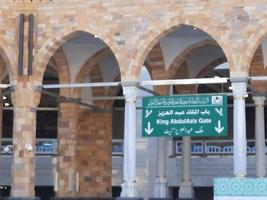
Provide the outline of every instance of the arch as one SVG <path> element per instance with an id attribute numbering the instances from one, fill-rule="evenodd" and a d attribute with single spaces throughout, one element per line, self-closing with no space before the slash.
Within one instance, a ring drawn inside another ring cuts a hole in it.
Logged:
<path id="1" fill-rule="evenodd" d="M 219 58 L 214 60 L 208 64 L 197 74 L 196 78 L 200 78 L 202 77 L 210 71 L 215 67 L 223 63 L 227 62 L 226 58 L 224 56 L 223 58 Z M 188 68 L 186 62 L 184 61 L 177 70 L 174 77 L 172 78 L 179 78 L 183 79 L 188 78 Z M 196 89 L 196 85 L 175 85 L 176 92 L 181 93 L 189 93 L 196 92 L 197 88 Z"/>
<path id="2" fill-rule="evenodd" d="M 161 47 L 159 41 L 152 49 L 149 53 L 145 62 L 147 64 L 145 65 L 150 75 L 152 80 L 168 79 L 169 77 L 165 68 L 164 56 L 163 55 Z M 169 92 L 169 87 L 167 86 L 154 86 L 153 88 L 155 92 L 162 94 L 168 94 Z"/>
<path id="3" fill-rule="evenodd" d="M 134 75 L 138 75 L 141 69 L 140 67 L 144 62 L 145 59 L 153 47 L 158 41 L 169 33 L 173 31 L 173 30 L 181 25 L 187 25 L 195 27 L 205 32 L 213 38 L 219 45 L 222 49 L 229 63 L 230 68 L 234 69 L 233 61 L 232 57 L 231 50 L 228 46 L 228 41 L 224 38 L 222 36 L 218 28 L 216 30 L 216 22 L 212 23 L 207 23 L 207 21 L 186 16 L 176 16 L 168 20 L 170 21 L 163 23 L 159 24 L 156 29 L 150 28 L 146 33 L 143 39 L 139 44 L 136 49 L 137 49 L 134 55 L 134 61 L 133 65 L 135 68 Z M 211 24 L 214 26 L 210 27 L 210 25 Z M 222 28 L 227 28 L 226 26 Z M 220 27 L 221 29 L 221 24 Z"/>
<path id="4" fill-rule="evenodd" d="M 188 68 L 186 62 L 184 61 L 177 69 L 174 76 L 171 78 L 176 78 L 183 79 L 188 78 L 189 74 Z"/>
<path id="5" fill-rule="evenodd" d="M 267 19 L 265 22 L 258 25 L 254 30 L 255 31 L 251 31 L 251 33 L 248 38 L 243 49 L 246 51 L 244 52 L 243 53 L 243 57 L 241 65 L 243 71 L 245 71 L 249 73 L 249 71 L 253 57 L 256 52 L 256 51 L 259 46 L 263 41 L 266 36 L 267 38 Z"/>
<path id="6" fill-rule="evenodd" d="M 52 74 L 53 73 L 55 76 L 58 76 L 58 73 L 56 61 L 55 61 L 54 57 L 51 57 L 51 58 L 47 66 L 46 71 L 48 68 L 48 66 L 51 71 L 53 70 Z"/>
<path id="7" fill-rule="evenodd" d="M 105 57 L 106 57 L 113 54 L 110 48 L 107 47 L 97 52 L 89 58 L 80 70 L 78 74 L 75 79 L 75 83 L 83 82 L 85 78 L 89 75 L 91 80 L 91 82 L 99 82 L 103 81 L 101 72 L 100 67 L 98 64 L 99 61 Z M 106 89 L 102 87 L 98 87 L 96 88 L 92 88 L 92 94 L 95 96 L 101 96 L 114 94 L 117 90 L 111 87 L 110 86 L 108 90 L 104 90 Z M 110 107 L 113 103 L 110 104 L 105 101 L 99 101 L 99 100 L 94 102 L 95 104 L 100 105 L 106 105 Z M 80 97 L 81 97 L 81 88 L 77 88 L 74 90 L 75 96 Z M 119 81 L 120 77 L 120 76 L 116 77 L 114 81 Z"/>
<path id="8" fill-rule="evenodd" d="M 250 64 L 249 73 L 250 76 L 266 76 L 267 74 L 267 69 L 264 67 L 263 54 L 262 50 L 261 45 L 259 45 L 254 54 Z M 249 83 L 251 83 L 251 86 L 254 92 L 266 92 L 267 90 L 267 86 L 266 81 L 259 81 L 253 80 Z"/>
<path id="9" fill-rule="evenodd" d="M 37 54 L 35 55 L 36 59 L 34 62 L 34 66 L 38 66 L 39 67 L 34 69 L 34 73 L 38 77 L 34 77 L 40 84 L 46 67 L 50 59 L 58 48 L 66 42 L 71 38 L 76 37 L 74 36 L 81 32 L 85 32 L 90 34 L 97 35 L 112 51 L 118 63 L 120 63 L 118 57 L 120 51 L 119 48 L 114 41 L 109 38 L 113 38 L 112 37 L 110 32 L 108 33 L 102 29 L 100 29 L 94 26 L 87 26 L 76 25 L 72 26 L 69 26 L 65 28 L 46 41 L 37 51 Z M 120 66 L 119 69 L 121 70 Z"/>
<path id="10" fill-rule="evenodd" d="M 0 57 L 0 81 L 2 84 L 4 80 L 8 75 L 8 68 L 7 70 L 6 65 L 2 57 Z"/>
<path id="11" fill-rule="evenodd" d="M 82 82 L 90 72 L 95 65 L 97 65 L 98 62 L 105 57 L 109 55 L 112 55 L 112 52 L 109 47 L 107 47 L 100 50 L 94 54 L 87 60 L 78 73 L 75 79 L 75 82 Z"/>
<path id="12" fill-rule="evenodd" d="M 208 39 L 196 43 L 188 47 L 175 57 L 175 58 L 168 69 L 167 73 L 168 73 L 170 77 L 175 78 L 172 76 L 176 75 L 177 71 L 179 68 L 185 61 L 188 54 L 193 51 L 201 48 L 207 45 L 212 45 L 216 46 L 220 47 L 219 46 L 216 42 L 216 41 L 209 39 Z"/>
<path id="13" fill-rule="evenodd" d="M 10 83 L 15 83 L 16 81 L 16 69 L 17 65 L 16 60 L 18 59 L 14 56 L 17 55 L 9 46 L 2 38 L 0 41 L 0 55 L 2 58 L 4 62 L 6 69 L 8 72 Z"/>
<path id="14" fill-rule="evenodd" d="M 159 41 L 152 49 L 149 53 L 145 62 L 146 64 L 145 66 L 150 73 L 152 80 L 163 79 L 164 79 L 168 78 L 166 73 L 165 66 L 164 58 L 161 47 Z"/>
<path id="15" fill-rule="evenodd" d="M 202 77 L 217 66 L 223 63 L 227 62 L 226 58 L 219 58 L 215 60 L 206 65 L 198 74 L 196 77 L 196 78 L 200 78 Z"/>
<path id="16" fill-rule="evenodd" d="M 65 53 L 63 49 L 64 48 L 60 48 L 54 53 L 53 57 L 56 64 L 57 70 L 58 71 L 59 81 L 62 83 L 69 83 L 70 81 L 70 75 L 68 63 Z"/>
<path id="17" fill-rule="evenodd" d="M 54 60 L 56 65 L 56 70 L 58 74 L 59 82 L 62 83 L 70 83 L 70 74 L 68 62 L 64 51 L 61 47 L 57 49 L 54 54 L 53 57 Z M 70 89 L 68 88 L 64 88 L 66 89 L 60 89 L 60 95 L 66 95 L 64 96 L 70 95 Z"/>
<path id="18" fill-rule="evenodd" d="M 264 67 L 263 54 L 262 50 L 261 45 L 259 45 L 255 52 L 251 61 L 249 71 L 249 75 L 254 76 L 262 75 L 266 75 L 267 71 L 267 69 Z"/>
<path id="19" fill-rule="evenodd" d="M 183 64 L 182 62 L 176 70 L 175 73 L 172 77 L 172 78 L 176 78 L 183 79 L 188 78 L 189 74 L 187 65 L 185 61 L 184 59 Z M 175 85 L 174 87 L 177 93 L 189 93 L 187 92 L 192 90 L 191 89 L 192 85 Z"/>

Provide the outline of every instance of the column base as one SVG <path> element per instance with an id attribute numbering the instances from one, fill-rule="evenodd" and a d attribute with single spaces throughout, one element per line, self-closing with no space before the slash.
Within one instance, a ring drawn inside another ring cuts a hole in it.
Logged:
<path id="1" fill-rule="evenodd" d="M 138 196 L 137 194 L 136 183 L 134 182 L 125 182 L 120 186 L 122 187 L 122 191 L 120 196 L 123 197 L 130 198 L 128 197 L 132 198 L 136 198 Z"/>
<path id="2" fill-rule="evenodd" d="M 164 198 L 152 197 L 153 198 L 149 198 L 149 200 L 173 200 L 170 198 L 166 198 L 168 197 Z"/>
<path id="3" fill-rule="evenodd" d="M 154 197 L 157 198 L 161 198 L 165 199 L 167 196 L 167 179 L 164 177 L 157 177 L 155 181 L 154 188 Z"/>
<path id="4" fill-rule="evenodd" d="M 194 199 L 194 189 L 193 185 L 191 181 L 185 181 L 181 182 L 179 190 L 179 199 Z"/>
<path id="5" fill-rule="evenodd" d="M 3 200 L 41 200 L 41 198 L 39 197 L 7 197 L 3 198 Z"/>

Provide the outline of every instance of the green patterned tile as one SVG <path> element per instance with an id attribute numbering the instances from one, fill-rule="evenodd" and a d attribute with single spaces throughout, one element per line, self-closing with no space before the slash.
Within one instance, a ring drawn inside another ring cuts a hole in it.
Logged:
<path id="1" fill-rule="evenodd" d="M 214 180 L 214 196 L 267 196 L 267 178 L 217 178 L 215 179 Z"/>

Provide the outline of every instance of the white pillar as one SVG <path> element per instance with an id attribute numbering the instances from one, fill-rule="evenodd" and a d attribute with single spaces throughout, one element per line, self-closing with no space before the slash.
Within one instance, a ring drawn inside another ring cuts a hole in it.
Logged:
<path id="1" fill-rule="evenodd" d="M 265 97 L 258 96 L 254 96 L 253 99 L 255 103 L 255 133 L 256 153 L 256 177 L 265 177 L 266 173 L 265 164 L 265 129 L 264 110 L 264 105 Z"/>
<path id="2" fill-rule="evenodd" d="M 182 155 L 182 172 L 181 176 L 182 178 L 179 191 L 179 198 L 190 198 L 188 199 L 194 198 L 194 193 L 193 186 L 191 178 L 191 137 L 183 137 L 182 140 L 182 150 L 183 148 Z"/>
<path id="3" fill-rule="evenodd" d="M 245 98 L 247 86 L 247 82 L 232 82 L 233 93 L 234 97 L 234 119 L 233 123 L 234 129 L 234 175 L 237 177 L 245 177 L 247 174 L 247 151 L 246 130 L 246 126 L 245 105 Z"/>
<path id="4" fill-rule="evenodd" d="M 155 180 L 154 191 L 154 197 L 161 198 L 166 198 L 168 194 L 167 192 L 167 188 L 166 169 L 166 155 L 167 157 L 166 148 L 166 138 L 158 138 L 157 141 L 157 176 Z"/>
<path id="5" fill-rule="evenodd" d="M 125 98 L 125 110 L 124 133 L 124 145 L 123 168 L 123 181 L 122 188 L 121 197 L 137 197 L 136 184 L 136 130 L 136 104 L 137 88 L 133 86 L 131 86 L 125 87 L 127 86 L 123 87 L 123 91 Z"/>

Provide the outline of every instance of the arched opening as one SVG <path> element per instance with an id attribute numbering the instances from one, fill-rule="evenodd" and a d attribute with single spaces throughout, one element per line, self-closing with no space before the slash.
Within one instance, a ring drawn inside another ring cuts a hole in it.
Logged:
<path id="1" fill-rule="evenodd" d="M 112 175 L 111 171 L 112 153 L 112 130 L 113 98 L 121 90 L 117 87 L 111 87 L 108 83 L 112 82 L 116 82 L 120 81 L 120 70 L 119 65 L 111 49 L 99 38 L 95 35 L 85 32 L 79 31 L 69 37 L 53 54 L 45 70 L 43 81 L 43 85 L 56 84 L 55 89 L 43 89 L 40 105 L 42 107 L 42 114 L 37 115 L 37 129 L 39 123 L 39 127 L 43 132 L 39 134 L 45 142 L 41 142 L 40 149 L 47 149 L 50 144 L 53 148 L 51 149 L 57 158 L 57 164 L 54 165 L 55 179 L 50 180 L 54 186 L 55 195 L 59 197 L 71 196 L 88 197 L 108 197 L 112 195 Z M 86 83 L 86 87 L 71 88 L 78 83 Z M 96 87 L 92 86 L 93 83 L 107 83 L 105 86 Z M 60 88 L 60 84 L 69 84 L 67 88 Z M 45 120 L 50 123 L 41 124 Z M 57 137 L 57 141 L 52 139 Z"/>
<path id="2" fill-rule="evenodd" d="M 54 192 L 53 187 L 50 182 L 53 180 L 53 174 L 49 174 L 49 175 L 45 181 L 42 177 L 42 173 L 37 173 L 46 169 L 44 163 L 53 163 L 56 157 L 57 149 L 57 138 L 58 132 L 57 128 L 58 120 L 58 103 L 57 99 L 51 96 L 46 94 L 42 94 L 39 105 L 37 109 L 36 118 L 36 180 L 36 184 L 35 188 L 36 196 L 40 196 L 43 198 L 49 198 L 54 196 Z M 54 57 L 52 57 L 45 71 L 43 79 L 43 84 L 59 84 L 59 79 L 56 62 Z M 59 89 L 54 89 L 49 91 L 55 95 L 59 95 Z"/>
<path id="3" fill-rule="evenodd" d="M 260 177 L 265 176 L 266 172 L 265 156 L 266 148 L 266 125 L 265 125 L 267 121 L 265 116 L 267 112 L 265 101 L 267 92 L 266 84 L 266 80 L 255 80 L 251 79 L 249 87 L 252 94 L 248 97 L 250 107 L 248 108 L 246 117 L 248 137 L 249 141 L 248 142 L 248 153 L 252 154 L 256 154 L 256 162 L 250 159 L 248 165 L 254 168 L 255 166 L 255 171 L 256 177 Z M 249 70 L 249 76 L 254 77 L 263 76 L 267 76 L 266 64 L 267 66 L 267 40 L 266 36 L 262 38 L 262 42 L 258 46 L 251 60 Z"/>
<path id="4" fill-rule="evenodd" d="M 223 50 L 220 46 L 210 35 L 196 27 L 188 25 L 179 25 L 157 41 L 155 46 L 148 53 L 144 64 L 149 72 L 153 80 L 170 79 L 185 79 L 202 78 L 229 77 L 230 75 L 229 68 L 227 59 Z M 213 178 L 226 175 L 219 172 L 210 176 L 210 179 L 205 178 L 204 183 L 202 175 L 198 173 L 202 166 L 197 164 L 204 157 L 211 157 L 208 159 L 216 159 L 213 155 L 223 155 L 223 151 L 217 152 L 210 152 L 206 154 L 210 146 L 216 146 L 221 149 L 228 145 L 233 146 L 232 126 L 230 122 L 234 121 L 229 113 L 228 118 L 229 123 L 228 135 L 224 137 L 193 137 L 190 146 L 193 155 L 190 160 L 192 170 L 189 172 L 190 178 L 187 180 L 182 162 L 182 145 L 184 142 L 182 137 L 172 137 L 172 145 L 168 144 L 171 151 L 169 151 L 165 157 L 168 161 L 165 165 L 165 172 L 163 173 L 158 170 L 154 170 L 146 174 L 151 183 L 151 187 L 156 178 L 161 176 L 166 178 L 169 186 L 166 190 L 171 198 L 177 198 L 179 193 L 181 198 L 190 198 L 190 196 L 184 196 L 183 187 L 183 181 L 192 182 L 195 190 L 195 198 L 203 198 L 203 193 L 205 193 L 205 199 L 212 199 L 212 187 Z M 193 95 L 197 93 L 230 93 L 230 82 L 223 84 L 208 84 L 176 85 L 154 86 L 153 91 L 165 96 L 172 95 Z M 155 138 L 148 139 L 148 143 L 144 151 L 150 151 L 154 156 L 160 146 L 155 145 Z M 162 158 L 156 155 L 153 160 L 150 155 L 150 164 L 161 166 Z M 232 101 L 230 96 L 229 101 L 229 106 L 228 110 L 232 110 Z M 231 169 L 229 168 L 227 173 L 231 176 Z M 226 158 L 231 162 L 231 156 Z M 207 149 L 205 145 L 209 145 Z M 173 174 L 177 174 L 175 178 Z M 171 175 L 172 179 L 168 179 Z M 177 168 L 180 169 L 177 173 Z M 172 182 L 173 179 L 177 181 Z"/>
<path id="5" fill-rule="evenodd" d="M 11 94 L 12 90 L 8 87 L 9 88 L 1 88 L 0 97 L 0 127 L 1 131 L 0 138 L 1 149 L 0 162 L 0 172 L 1 176 L 0 187 L 0 195 L 5 197 L 10 195 L 11 187 L 11 168 L 13 149 L 13 141 L 12 143 L 13 133 L 13 106 Z M 7 85 L 11 83 L 13 78 L 12 75 L 12 70 L 10 70 L 10 65 L 6 56 L 2 53 L 1 49 L 0 64 L 0 80 L 1 84 L 7 84 Z M 2 164 L 8 160 L 8 165 L 4 165 Z"/>
<path id="6" fill-rule="evenodd" d="M 80 108 L 77 139 L 77 156 L 78 160 L 80 177 L 85 180 L 90 179 L 89 181 L 80 182 L 80 188 L 86 193 L 80 193 L 80 195 L 85 196 L 95 195 L 96 196 L 105 196 L 116 195 L 116 186 L 111 176 L 111 165 L 113 156 L 121 156 L 122 154 L 121 150 L 118 153 L 116 147 L 118 144 L 120 149 L 123 141 L 121 139 L 113 141 L 113 139 L 117 139 L 123 135 L 123 121 L 120 121 L 119 115 L 116 111 L 114 101 L 120 93 L 121 89 L 119 86 L 113 87 L 106 86 L 108 87 L 101 87 L 83 88 L 75 90 L 75 94 L 84 102 L 86 102 L 94 106 L 93 110 L 85 107 Z M 78 83 L 88 82 L 95 83 L 116 82 L 120 81 L 120 76 L 118 64 L 111 50 L 107 46 L 94 54 L 87 60 L 79 72 L 75 80 Z M 114 131 L 117 124 L 122 125 L 122 129 L 118 130 L 117 135 Z M 97 191 L 90 185 L 94 184 L 98 189 Z M 90 152 L 89 156 L 83 152 Z M 101 147 L 104 151 L 98 151 Z M 98 181 L 95 179 L 102 179 L 102 181 Z M 84 143 L 87 138 L 88 143 Z M 103 163 L 98 165 L 97 163 Z M 98 169 L 96 170 L 96 164 Z"/>

